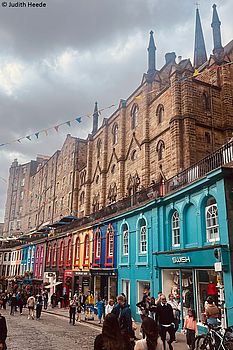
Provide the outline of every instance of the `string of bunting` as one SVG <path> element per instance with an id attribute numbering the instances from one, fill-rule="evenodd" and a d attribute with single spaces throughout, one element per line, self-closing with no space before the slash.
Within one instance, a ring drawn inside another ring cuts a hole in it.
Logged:
<path id="1" fill-rule="evenodd" d="M 176 81 L 179 83 L 179 82 L 194 78 L 198 76 L 204 74 L 197 69 L 195 69 L 193 75 L 189 77 L 183 77 Z M 213 65 L 215 66 L 208 68 L 210 71 L 215 70 L 217 71 L 218 70 L 225 66 L 230 65 L 233 63 L 233 61 L 229 62 L 220 66 Z M 145 95 L 150 94 L 158 91 L 156 90 L 152 90 L 145 94 L 140 94 L 134 98 L 137 100 L 137 99 L 139 100 L 143 98 L 144 96 Z"/>
<path id="2" fill-rule="evenodd" d="M 49 131 L 54 130 L 57 132 L 59 132 L 59 128 L 64 125 L 71 127 L 71 123 L 74 122 L 78 123 L 79 125 L 82 121 L 82 118 L 86 117 L 91 118 L 92 114 L 93 113 L 81 116 L 78 116 L 74 119 L 73 120 L 69 120 L 65 122 L 58 124 L 52 127 L 46 128 L 39 131 L 33 133 L 29 135 L 22 137 L 16 139 L 5 143 L 2 143 L 1 142 L 0 147 L 3 147 L 13 143 L 20 143 L 24 140 L 28 140 L 32 142 L 33 138 L 39 139 L 39 135 L 40 136 L 44 134 L 47 137 L 49 135 Z M 117 105 L 113 104 L 111 105 L 98 110 L 98 112 L 101 116 L 101 112 L 116 106 Z"/>

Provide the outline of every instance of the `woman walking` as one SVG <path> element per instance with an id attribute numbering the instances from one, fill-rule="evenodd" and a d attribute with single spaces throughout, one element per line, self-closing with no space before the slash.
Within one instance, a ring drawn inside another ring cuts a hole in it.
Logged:
<path id="1" fill-rule="evenodd" d="M 97 310 L 97 315 L 99 320 L 99 324 L 101 324 L 101 322 L 103 314 L 103 302 L 99 296 L 98 299 L 98 300 L 96 304 Z"/>
<path id="2" fill-rule="evenodd" d="M 186 333 L 186 338 L 187 344 L 191 350 L 194 350 L 194 345 L 195 335 L 199 334 L 198 333 L 196 318 L 195 310 L 191 309 L 188 309 L 188 314 L 185 319 L 184 326 L 184 330 Z"/>
<path id="3" fill-rule="evenodd" d="M 145 335 L 145 339 L 138 340 L 135 345 L 134 350 L 162 350 L 162 343 L 157 339 L 159 338 L 158 329 L 156 322 L 151 318 L 147 317 L 145 317 L 142 322 L 142 328 L 144 332 Z"/>

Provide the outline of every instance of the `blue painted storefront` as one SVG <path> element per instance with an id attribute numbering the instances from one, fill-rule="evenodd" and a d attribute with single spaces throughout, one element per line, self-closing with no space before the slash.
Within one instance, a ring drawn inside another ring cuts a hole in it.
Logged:
<path id="1" fill-rule="evenodd" d="M 187 304 L 183 303 L 184 292 L 189 290 L 193 294 L 192 299 L 193 306 L 198 312 L 201 320 L 204 305 L 203 301 L 208 289 L 208 284 L 213 281 L 219 286 L 224 284 L 225 304 L 227 308 L 233 307 L 232 276 L 229 245 L 227 207 L 224 182 L 225 171 L 218 169 L 202 179 L 178 191 L 150 203 L 145 206 L 127 213 L 116 218 L 118 226 L 118 290 L 127 294 L 134 319 L 140 319 L 135 303 L 142 298 L 143 291 L 150 289 L 151 296 L 156 296 L 161 289 L 167 295 L 172 292 L 171 287 L 178 287 L 182 302 L 182 307 Z M 219 239 L 208 241 L 206 225 L 206 211 L 208 200 L 215 200 L 218 209 Z M 172 241 L 172 216 L 176 210 L 178 212 L 179 218 L 180 241 L 179 246 L 175 246 Z M 146 252 L 141 253 L 139 238 L 141 223 L 146 226 L 147 246 Z M 214 271 L 216 262 L 215 249 L 217 249 L 221 257 L 223 268 L 222 273 Z M 129 238 L 128 245 L 128 255 L 124 250 L 124 236 L 127 229 Z M 229 310 L 227 314 L 228 324 L 233 324 L 233 313 Z M 177 283 L 173 286 L 174 278 Z"/>

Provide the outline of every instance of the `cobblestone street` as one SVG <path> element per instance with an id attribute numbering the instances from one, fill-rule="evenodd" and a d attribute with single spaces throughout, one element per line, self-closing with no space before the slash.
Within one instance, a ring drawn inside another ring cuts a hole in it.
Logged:
<path id="1" fill-rule="evenodd" d="M 8 328 L 8 332 L 7 345 L 9 350 L 16 350 L 20 349 L 29 350 L 43 350 L 47 349 L 54 350 L 60 350 L 65 349 L 74 350 L 93 349 L 94 340 L 96 336 L 101 330 L 101 328 L 87 324 L 77 324 L 74 326 L 69 324 L 69 319 L 62 316 L 60 316 L 43 313 L 42 314 L 41 320 L 27 320 L 27 309 L 21 317 L 18 311 L 14 316 L 10 316 L 8 310 L 0 312 L 6 317 Z"/>

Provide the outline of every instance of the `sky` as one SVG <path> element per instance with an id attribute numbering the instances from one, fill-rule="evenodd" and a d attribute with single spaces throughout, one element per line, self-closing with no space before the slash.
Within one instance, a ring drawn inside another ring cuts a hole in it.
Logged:
<path id="1" fill-rule="evenodd" d="M 9 6 L 18 2 L 2 1 L 0 5 L 0 144 L 11 143 L 0 148 L 0 221 L 3 221 L 9 168 L 14 159 L 18 159 L 19 163 L 24 163 L 36 158 L 37 154 L 52 155 L 56 150 L 61 148 L 67 134 L 85 139 L 92 129 L 92 119 L 84 116 L 92 114 L 96 100 L 100 109 L 113 104 L 117 107 L 121 98 L 126 99 L 140 84 L 143 73 L 147 71 L 147 50 L 150 30 L 154 30 L 154 36 L 157 49 L 156 54 L 156 68 L 160 69 L 165 63 L 165 53 L 174 51 L 178 57 L 193 59 L 194 33 L 196 3 L 193 0 L 50 0 L 44 0 L 45 7 L 27 7 L 27 1 L 17 3 L 22 7 Z M 221 22 L 222 40 L 223 46 L 233 39 L 233 29 L 232 22 L 233 0 L 215 0 Z M 213 50 L 211 25 L 213 0 L 199 0 L 199 7 L 208 56 Z M 70 127 L 66 125 L 61 126 L 58 131 L 50 130 L 47 137 L 45 133 L 40 133 L 38 139 L 34 136 L 31 140 L 13 141 L 70 120 L 74 120 L 78 116 L 83 116 L 81 123 L 72 122 Z M 114 112 L 114 106 L 100 116 L 108 117 Z"/>

